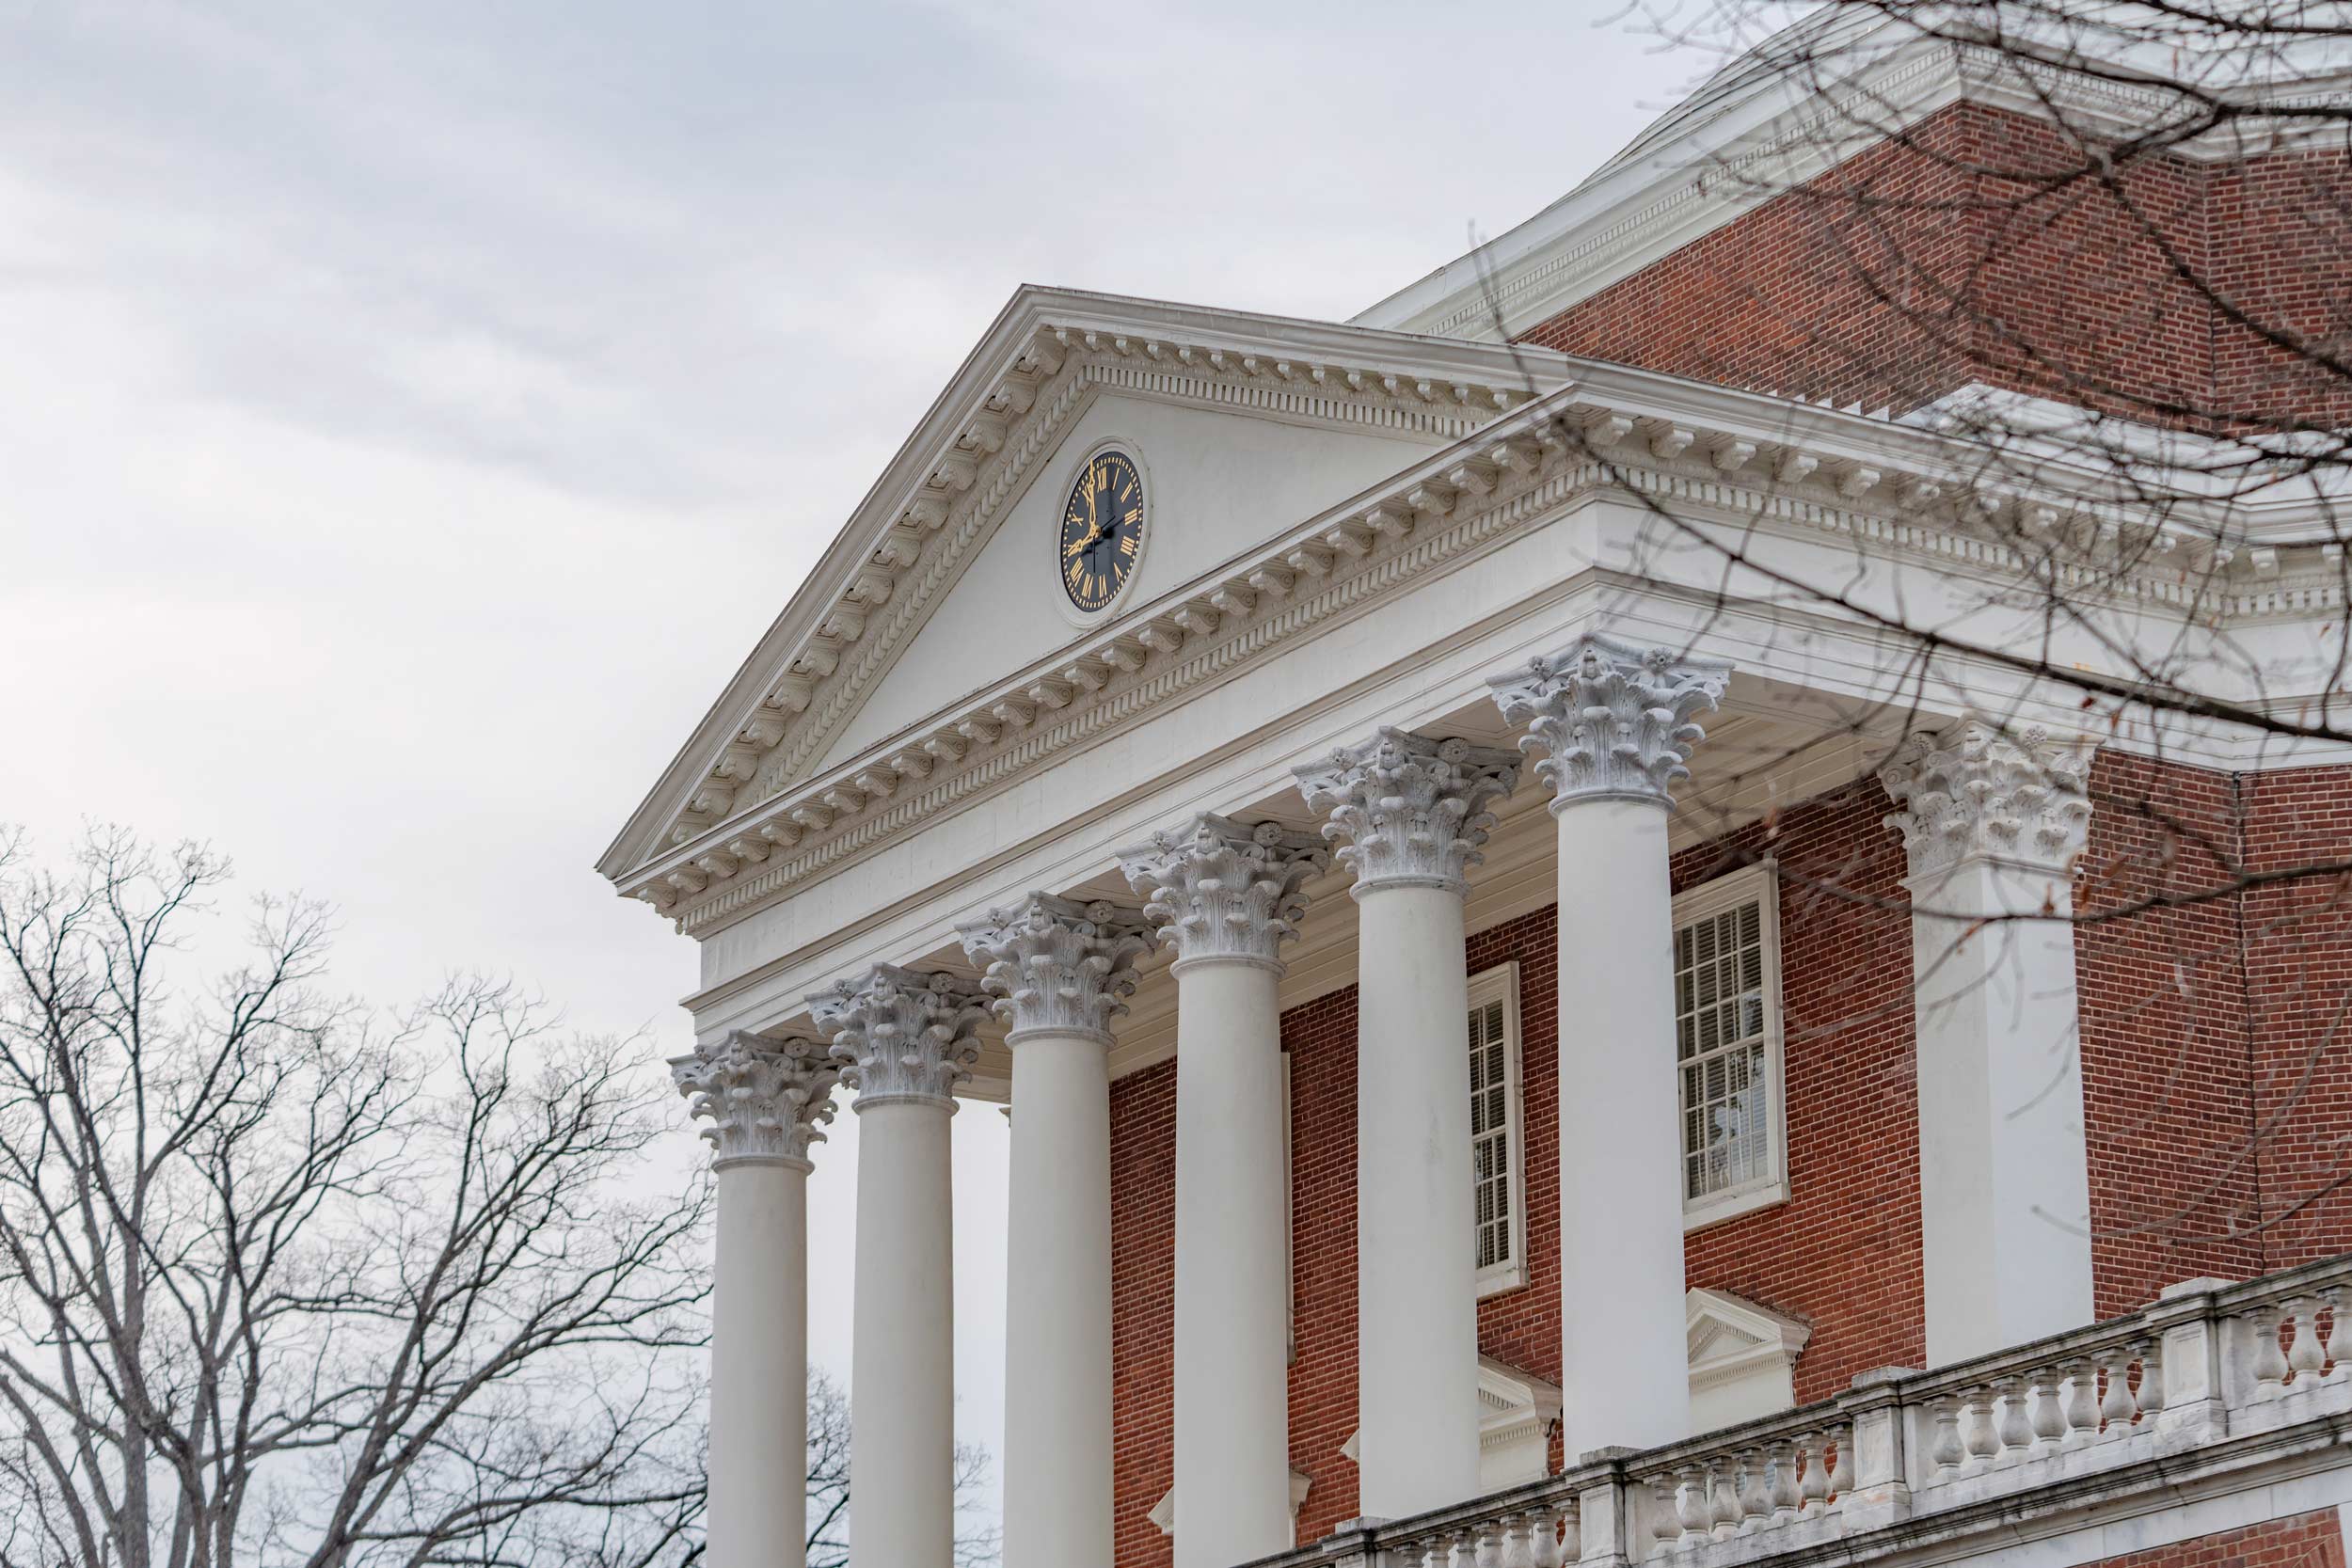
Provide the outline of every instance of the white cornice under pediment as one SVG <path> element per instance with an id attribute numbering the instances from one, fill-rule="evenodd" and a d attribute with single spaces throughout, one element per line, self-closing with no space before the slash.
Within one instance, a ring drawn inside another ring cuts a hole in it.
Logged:
<path id="1" fill-rule="evenodd" d="M 1007 308 L 598 864 L 616 881 L 797 784 L 857 710 L 1075 417 L 1102 390 L 1199 404 L 1230 413 L 1405 436 L 1442 446 L 1565 379 L 1564 357 L 1348 326 L 1057 291 L 1024 289 Z M 820 795 L 787 823 L 801 826 L 838 811 Z M 943 760 L 937 752 L 904 757 L 902 774 Z"/>
<path id="2" fill-rule="evenodd" d="M 2077 541 L 2081 562 L 2057 575 L 2061 590 L 2180 618 L 2332 613 L 2343 602 L 2340 578 L 2322 545 L 2256 551 L 2237 560 L 2195 530 L 2150 521 L 2098 488 L 2098 477 L 2053 463 L 1978 485 L 1984 451 L 1957 439 L 1866 418 L 1613 366 L 1583 364 L 1579 383 L 1522 408 L 1176 592 L 1137 607 L 1060 652 L 884 739 L 840 765 L 734 812 L 616 880 L 693 933 L 710 932 L 927 823 L 1009 786 L 1039 762 L 1093 742 L 1366 609 L 1597 490 L 1653 497 L 1673 515 L 1797 536 L 1830 535 L 1845 547 L 1993 582 L 2016 580 L 2029 569 L 2013 540 L 2035 533 Z"/>

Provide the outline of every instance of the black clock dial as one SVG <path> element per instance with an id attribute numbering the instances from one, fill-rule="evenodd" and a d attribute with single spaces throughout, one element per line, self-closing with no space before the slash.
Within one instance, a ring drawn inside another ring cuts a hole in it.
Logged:
<path id="1" fill-rule="evenodd" d="M 1116 450 L 1096 453 L 1080 472 L 1068 498 L 1059 535 L 1057 572 L 1069 601 L 1081 611 L 1091 612 L 1107 608 L 1128 581 L 1140 553 L 1145 516 L 1142 481 L 1134 461 Z"/>

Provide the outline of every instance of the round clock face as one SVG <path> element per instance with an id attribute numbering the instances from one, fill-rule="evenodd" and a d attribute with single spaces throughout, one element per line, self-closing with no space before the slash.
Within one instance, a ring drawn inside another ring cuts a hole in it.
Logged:
<path id="1" fill-rule="evenodd" d="M 1082 612 L 1096 612 L 1109 606 L 1129 580 L 1140 553 L 1145 517 L 1142 479 L 1134 462 L 1126 453 L 1110 449 L 1094 455 L 1080 473 L 1068 499 L 1059 534 L 1058 573 L 1070 603 Z"/>

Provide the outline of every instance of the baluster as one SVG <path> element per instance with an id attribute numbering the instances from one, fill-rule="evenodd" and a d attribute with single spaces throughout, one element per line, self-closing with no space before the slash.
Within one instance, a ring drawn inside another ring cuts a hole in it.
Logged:
<path id="1" fill-rule="evenodd" d="M 1477 1527 L 1474 1536 L 1474 1561 L 1478 1568 L 1505 1568 L 1502 1560 L 1505 1544 L 1505 1533 L 1503 1520 L 1493 1520 Z"/>
<path id="2" fill-rule="evenodd" d="M 1717 1539 L 1726 1539 L 1736 1535 L 1740 1517 L 1739 1473 L 1736 1457 L 1726 1472 L 1720 1472 L 1714 1464 L 1708 1465 L 1710 1492 L 1712 1532 Z"/>
<path id="3" fill-rule="evenodd" d="M 1965 1466 L 1967 1473 L 1978 1473 L 1990 1467 L 1998 1449 L 1998 1440 L 1994 1427 L 1992 1401 L 1988 1393 L 1979 1390 L 1968 1396 L 1966 1418 L 1963 1428 L 1967 1455 Z"/>
<path id="4" fill-rule="evenodd" d="M 1705 1539 L 1712 1521 L 1711 1479 L 1705 1467 L 1693 1464 L 1680 1466 L 1677 1471 L 1677 1515 L 1682 1528 L 1678 1544 L 1685 1548 L 1692 1547 Z"/>
<path id="5" fill-rule="evenodd" d="M 1752 1533 L 1770 1523 L 1772 1508 L 1769 1485 L 1768 1456 L 1762 1449 L 1742 1449 L 1738 1456 L 1737 1468 L 1740 1534 Z"/>
<path id="6" fill-rule="evenodd" d="M 1965 1450 L 1959 1433 L 1959 1403 L 1955 1399 L 1947 1396 L 1936 1398 L 1931 1406 L 1935 1428 L 1930 1455 L 1938 1467 L 1939 1479 L 1949 1476 L 1965 1462 Z"/>
<path id="7" fill-rule="evenodd" d="M 2294 1316 L 2295 1334 L 2287 1357 L 2296 1392 L 2308 1391 L 2325 1367 L 2327 1356 L 2316 1329 L 2317 1299 L 2303 1296 L 2288 1304 Z"/>
<path id="8" fill-rule="evenodd" d="M 2032 1446 L 2034 1435 L 2025 1406 L 2025 1380 L 2014 1375 L 1996 1379 L 1992 1387 L 2000 1400 L 2000 1410 L 1994 1428 L 1998 1448 L 1996 1463 L 2005 1465 L 2013 1465 L 2024 1458 Z"/>
<path id="9" fill-rule="evenodd" d="M 2128 1435 L 2137 1409 L 2129 1386 L 2129 1370 L 2132 1359 L 2131 1347 L 2119 1345 L 2109 1348 L 2104 1354 L 2106 1381 L 2099 1409 L 2102 1424 L 2100 1435 L 2103 1440 L 2114 1440 Z"/>
<path id="10" fill-rule="evenodd" d="M 2137 1342 L 2135 1347 L 2141 1370 L 2137 1398 L 2143 1424 L 2164 1408 L 2164 1387 L 2162 1360 L 2163 1340 L 2160 1335 Z"/>
<path id="11" fill-rule="evenodd" d="M 2325 1343 L 2328 1363 L 2327 1377 L 2333 1382 L 2352 1377 L 2352 1321 L 2345 1309 L 2346 1291 L 2340 1287 L 2332 1287 L 2322 1292 L 2329 1311 L 2329 1325 Z"/>
<path id="12" fill-rule="evenodd" d="M 1546 1513 L 1542 1534 L 1553 1544 L 1554 1557 L 1547 1561 L 1545 1568 L 1563 1562 L 1573 1563 L 1580 1561 L 1581 1557 L 1581 1503 L 1573 1497 Z"/>
<path id="13" fill-rule="evenodd" d="M 1798 1478 L 1799 1445 L 1794 1438 L 1775 1442 L 1769 1451 L 1772 1524 L 1779 1526 L 1791 1522 L 1798 1516 L 1803 1505 Z"/>
<path id="14" fill-rule="evenodd" d="M 2032 1408 L 2030 1424 L 2033 1435 L 2033 1452 L 2039 1455 L 2056 1452 L 2062 1445 L 2068 1429 L 2060 1394 L 2062 1368 L 2049 1367 L 2037 1370 L 2029 1381 Z"/>
<path id="15" fill-rule="evenodd" d="M 1551 1531 L 1549 1508 L 1534 1508 L 1525 1512 L 1518 1517 L 1519 1528 L 1512 1535 L 1517 1546 L 1517 1555 L 1508 1560 L 1508 1568 L 1556 1568 L 1558 1561 L 1556 1537 L 1552 1541 L 1553 1554 L 1548 1558 L 1545 1554 L 1545 1539 Z"/>
<path id="16" fill-rule="evenodd" d="M 1801 1513 L 1806 1517 L 1819 1517 L 1826 1509 L 1828 1486 L 1824 1434 L 1818 1432 L 1809 1432 L 1801 1435 L 1799 1448 Z"/>
<path id="17" fill-rule="evenodd" d="M 2251 1318 L 2255 1342 L 2253 1348 L 2253 1372 L 2257 1385 L 2255 1398 L 2275 1399 L 2283 1392 L 2289 1365 L 2280 1344 L 2282 1323 L 2276 1307 L 2254 1308 Z"/>
<path id="18" fill-rule="evenodd" d="M 2096 1395 L 2095 1364 L 2087 1356 L 2078 1355 L 2066 1362 L 2067 1390 L 2063 1408 L 2066 1430 L 2063 1441 L 2068 1448 L 2079 1447 L 2095 1439 L 2099 1421 Z"/>
<path id="19" fill-rule="evenodd" d="M 1842 1424 L 1830 1429 L 1829 1435 L 1834 1447 L 1835 1456 L 1828 1478 L 1830 1490 L 1840 1504 L 1854 1486 L 1856 1479 L 1853 1458 L 1853 1434 L 1851 1425 Z"/>

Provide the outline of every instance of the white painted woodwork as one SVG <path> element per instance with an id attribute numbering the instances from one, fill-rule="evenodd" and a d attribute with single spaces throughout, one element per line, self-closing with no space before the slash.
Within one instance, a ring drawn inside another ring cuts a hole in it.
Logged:
<path id="1" fill-rule="evenodd" d="M 800 1568 L 805 1560 L 807 1342 L 807 1179 L 811 1146 L 822 1140 L 839 1071 L 819 1042 L 802 1037 L 776 1040 L 738 1033 L 671 1061 L 673 1076 L 713 1148 L 716 1182 L 707 1546 L 713 1568 Z"/>
<path id="2" fill-rule="evenodd" d="M 1135 986 L 1133 960 L 1149 946 L 1138 917 L 1104 902 L 1082 905 L 1040 892 L 959 931 L 968 956 L 987 965 L 983 984 L 995 994 L 1014 1062 L 1009 1227 L 1004 1460 L 1004 1560 L 1019 1568 L 1101 1568 L 1112 1556 L 1112 1292 L 1108 1049 L 1110 1022 Z"/>
<path id="3" fill-rule="evenodd" d="M 1277 971 L 1266 964 L 1230 959 L 1178 964 L 1179 1043 L 1177 1061 L 1174 1415 L 1175 1560 L 1178 1568 L 1227 1568 L 1290 1545 L 1287 1331 L 1287 1225 Z"/>
<path id="4" fill-rule="evenodd" d="M 2083 1325 L 2094 1315 L 2071 870 L 2084 841 L 2090 809 L 2083 781 L 2088 751 L 2030 732 L 2012 736 L 1973 721 L 1907 742 L 1881 775 L 1898 800 L 1911 855 L 1921 1207 L 1928 1361 L 1936 1366 Z"/>
<path id="5" fill-rule="evenodd" d="M 1558 811 L 1561 1228 L 1565 1450 L 1571 1457 L 1605 1446 L 1648 1447 L 1675 1440 L 1690 1432 L 1687 1357 L 1681 1310 L 1684 1282 L 1671 958 L 1671 897 L 1666 846 L 1666 810 L 1652 801 L 1600 797 Z"/>
<path id="6" fill-rule="evenodd" d="M 954 1534 L 954 1397 L 950 1145 L 951 1105 L 913 1098 L 893 1098 L 855 1106 L 859 1115 L 851 1376 L 851 1534 L 861 1557 L 882 1563 L 946 1564 L 951 1560 Z"/>
<path id="7" fill-rule="evenodd" d="M 779 1162 L 737 1162 L 718 1171 L 713 1288 L 707 1543 L 711 1568 L 799 1568 L 805 1562 L 807 1422 L 806 1166 Z"/>
<path id="8" fill-rule="evenodd" d="M 1041 1033 L 1015 1044 L 1009 1217 L 1004 1476 L 1005 1561 L 1019 1568 L 1100 1568 L 1112 1551 L 1111 1220 L 1107 1056 L 1104 1042 L 1081 1033 Z"/>
<path id="9" fill-rule="evenodd" d="M 1359 1514 L 1388 1519 L 1423 1512 L 1473 1494 L 1480 1475 L 1476 1234 L 1470 1212 L 1474 1189 L 1465 1020 L 1469 1006 L 1464 906 L 1468 873 L 1493 820 L 1487 807 L 1518 780 L 1518 754 L 1388 729 L 1295 771 L 1309 806 L 1329 815 L 1324 834 L 1343 845 L 1337 856 L 1355 870 L 1359 920 L 1357 1255 Z"/>

